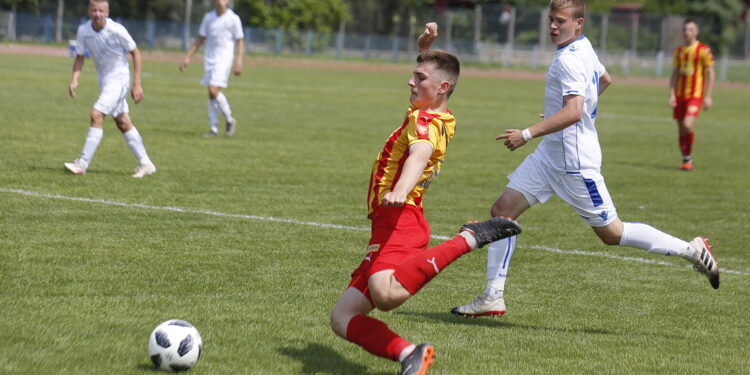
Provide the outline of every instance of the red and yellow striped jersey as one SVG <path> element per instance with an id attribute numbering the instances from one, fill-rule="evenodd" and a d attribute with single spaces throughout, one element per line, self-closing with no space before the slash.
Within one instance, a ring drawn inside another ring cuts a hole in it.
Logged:
<path id="1" fill-rule="evenodd" d="M 373 164 L 368 193 L 368 218 L 372 215 L 374 208 L 379 205 L 385 194 L 391 191 L 399 179 L 405 162 L 409 155 L 409 146 L 418 142 L 429 142 L 433 148 L 433 152 L 423 173 L 416 185 L 408 195 L 406 203 L 421 207 L 422 197 L 426 189 L 437 175 L 446 152 L 448 143 L 455 133 L 455 119 L 450 111 L 435 113 L 423 112 L 417 109 L 409 108 L 402 125 L 391 134 Z"/>
<path id="2" fill-rule="evenodd" d="M 680 46 L 675 50 L 673 67 L 678 70 L 678 78 L 675 90 L 676 97 L 682 99 L 688 99 L 695 98 L 702 99 L 704 90 L 705 72 L 706 68 L 713 65 L 714 61 L 713 55 L 709 46 L 701 42 L 697 41 L 689 46 Z"/>

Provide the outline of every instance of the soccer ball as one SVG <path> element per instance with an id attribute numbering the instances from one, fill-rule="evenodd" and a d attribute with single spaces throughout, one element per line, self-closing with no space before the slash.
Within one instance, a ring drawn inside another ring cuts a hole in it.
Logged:
<path id="1" fill-rule="evenodd" d="M 196 328 L 191 324 L 182 320 L 174 319 L 163 322 L 154 329 L 149 338 L 148 347 L 148 353 L 155 367 L 162 370 L 171 371 L 186 371 L 195 365 L 200 357 L 202 350 L 202 340 L 200 335 Z"/>

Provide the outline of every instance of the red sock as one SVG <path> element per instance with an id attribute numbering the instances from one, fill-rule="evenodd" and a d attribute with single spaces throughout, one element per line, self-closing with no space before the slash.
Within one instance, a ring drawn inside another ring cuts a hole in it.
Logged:
<path id="1" fill-rule="evenodd" d="M 396 278 L 412 295 L 416 294 L 419 290 L 447 266 L 461 256 L 469 252 L 470 248 L 465 239 L 460 235 L 414 256 L 398 266 L 393 274 Z"/>
<path id="2" fill-rule="evenodd" d="M 401 351 L 410 345 L 410 343 L 389 329 L 387 325 L 381 321 L 364 315 L 356 315 L 350 321 L 347 328 L 347 340 L 360 346 L 372 354 L 395 361 L 398 361 Z"/>
<path id="3" fill-rule="evenodd" d="M 694 142 L 694 132 L 690 132 L 679 137 L 680 148 L 683 156 L 689 157 L 692 152 L 692 146 Z"/>
<path id="4" fill-rule="evenodd" d="M 689 156 L 692 154 L 692 145 L 693 147 L 695 133 L 693 132 L 689 132 L 691 133 L 686 134 L 686 150 L 684 154 L 684 155 Z"/>

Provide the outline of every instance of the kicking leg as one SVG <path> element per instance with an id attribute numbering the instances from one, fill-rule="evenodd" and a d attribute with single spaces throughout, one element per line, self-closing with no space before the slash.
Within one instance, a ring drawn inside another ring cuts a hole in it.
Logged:
<path id="1" fill-rule="evenodd" d="M 680 239 L 663 232 L 647 224 L 623 222 L 618 219 L 603 227 L 592 227 L 595 232 L 605 244 L 612 245 L 628 246 L 643 249 L 649 252 L 670 256 L 678 255 L 694 264 L 695 269 L 706 276 L 714 289 L 718 289 L 720 283 L 719 266 L 706 239 L 702 237 L 698 237 L 689 242 Z"/>

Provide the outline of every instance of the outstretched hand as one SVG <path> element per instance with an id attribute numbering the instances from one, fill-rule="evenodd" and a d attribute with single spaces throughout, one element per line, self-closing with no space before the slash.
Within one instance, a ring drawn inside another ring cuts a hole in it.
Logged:
<path id="1" fill-rule="evenodd" d="M 423 33 L 419 37 L 417 42 L 420 52 L 424 51 L 429 49 L 431 45 L 438 36 L 438 27 L 437 23 L 433 22 L 428 22 L 430 23 L 425 24 L 425 29 Z"/>
<path id="2" fill-rule="evenodd" d="M 504 145 L 511 151 L 513 151 L 526 144 L 527 142 L 523 139 L 522 130 L 516 129 L 506 129 L 504 134 L 497 136 L 496 139 L 497 140 L 505 139 Z"/>

